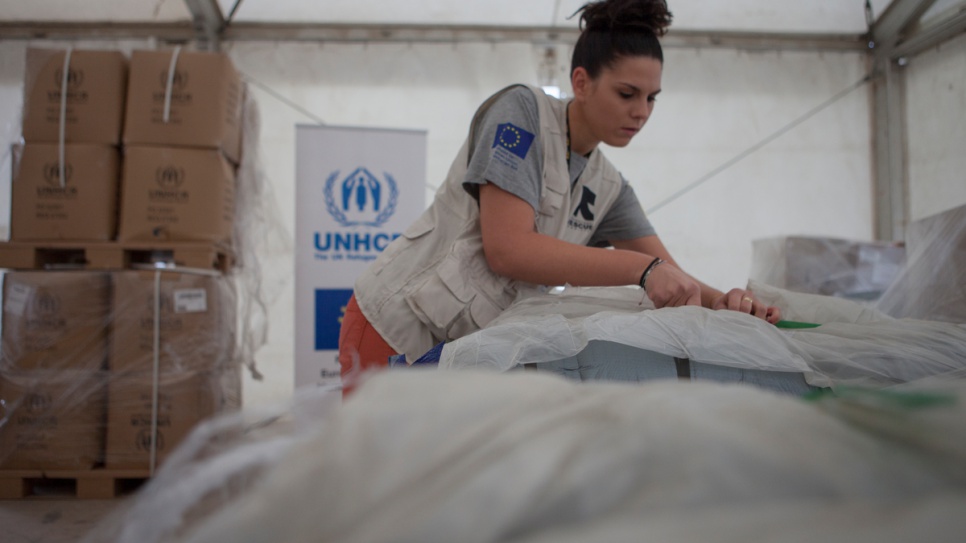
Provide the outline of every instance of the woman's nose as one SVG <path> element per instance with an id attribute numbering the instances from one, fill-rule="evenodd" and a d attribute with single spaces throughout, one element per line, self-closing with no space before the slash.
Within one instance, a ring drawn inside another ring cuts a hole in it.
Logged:
<path id="1" fill-rule="evenodd" d="M 632 117 L 636 120 L 640 120 L 642 122 L 646 122 L 650 114 L 651 110 L 651 103 L 645 99 L 644 101 L 635 102 L 631 112 Z"/>

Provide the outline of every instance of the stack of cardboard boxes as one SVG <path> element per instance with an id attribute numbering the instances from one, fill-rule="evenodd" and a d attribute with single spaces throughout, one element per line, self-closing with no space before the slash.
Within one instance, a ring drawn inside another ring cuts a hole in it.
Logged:
<path id="1" fill-rule="evenodd" d="M 16 469 L 91 469 L 102 460 L 105 429 L 108 375 L 106 369 L 110 309 L 110 277 L 106 272 L 71 272 L 18 271 L 4 274 L 0 374 L 0 467 Z"/>
<path id="2" fill-rule="evenodd" d="M 27 52 L 22 133 L 24 144 L 14 148 L 14 167 L 12 189 L 11 240 L 76 240 L 87 241 L 110 240 L 115 238 L 120 155 L 119 148 L 128 75 L 128 62 L 121 53 L 104 51 L 72 51 L 68 59 L 66 52 L 30 48 Z"/>
<path id="3" fill-rule="evenodd" d="M 113 273 L 113 303 L 111 334 L 108 355 L 109 374 L 105 466 L 112 469 L 149 468 L 152 461 L 159 463 L 184 439 L 196 423 L 222 411 L 238 408 L 240 403 L 240 377 L 234 354 L 236 297 L 229 284 L 220 277 L 187 273 L 131 270 Z"/>
<path id="4" fill-rule="evenodd" d="M 240 158 L 241 130 L 242 84 L 228 56 L 205 53 L 178 53 L 171 72 L 173 52 L 135 51 L 132 56 L 123 138 L 124 156 L 119 241 L 197 241 L 228 242 L 232 232 L 234 204 L 235 168 Z"/>
<path id="5" fill-rule="evenodd" d="M 169 270 L 157 270 L 16 270 L 3 273 L 2 350 L 0 354 L 0 469 L 151 469 L 159 464 L 201 419 L 240 405 L 240 379 L 235 350 L 236 304 L 231 281 L 213 270 Z M 27 55 L 22 145 L 15 149 L 11 242 L 71 241 L 81 244 L 139 242 L 167 247 L 188 241 L 230 245 L 233 225 L 235 173 L 240 159 L 242 84 L 229 58 L 221 54 L 178 51 L 135 51 L 128 60 L 122 53 L 103 51 L 54 51 L 31 49 Z"/>

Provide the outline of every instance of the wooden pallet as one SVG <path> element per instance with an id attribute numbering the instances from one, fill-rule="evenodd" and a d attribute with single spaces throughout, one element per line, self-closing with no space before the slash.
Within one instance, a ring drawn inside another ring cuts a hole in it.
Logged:
<path id="1" fill-rule="evenodd" d="M 108 270 L 128 269 L 137 264 L 151 264 L 163 262 L 180 267 L 211 269 L 226 272 L 234 265 L 234 259 L 230 252 L 216 244 L 195 242 L 176 243 L 142 242 L 68 242 L 64 241 L 36 242 L 14 241 L 0 243 L 0 268 L 26 270 L 75 269 L 73 268 Z"/>
<path id="2" fill-rule="evenodd" d="M 88 499 L 110 499 L 132 493 L 151 476 L 147 470 L 121 470 L 93 469 L 73 471 L 37 470 L 0 470 L 0 499 L 18 499 L 38 497 L 46 497 Z"/>

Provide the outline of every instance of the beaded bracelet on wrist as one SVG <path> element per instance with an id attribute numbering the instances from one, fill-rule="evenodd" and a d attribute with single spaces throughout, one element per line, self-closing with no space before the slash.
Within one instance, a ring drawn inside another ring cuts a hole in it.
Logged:
<path id="1" fill-rule="evenodd" d="M 659 265 L 665 262 L 665 261 L 658 257 L 653 260 L 646 268 L 642 274 L 639 282 L 639 286 L 646 291 L 646 281 L 651 272 Z"/>

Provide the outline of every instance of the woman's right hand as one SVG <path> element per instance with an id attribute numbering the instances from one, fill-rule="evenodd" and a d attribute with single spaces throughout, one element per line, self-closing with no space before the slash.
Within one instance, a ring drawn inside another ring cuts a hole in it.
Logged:
<path id="1" fill-rule="evenodd" d="M 645 291 L 647 295 L 657 308 L 668 307 L 678 307 L 688 305 L 702 305 L 700 284 L 691 277 L 670 263 L 663 263 L 658 265 L 651 271 L 645 283 Z"/>

